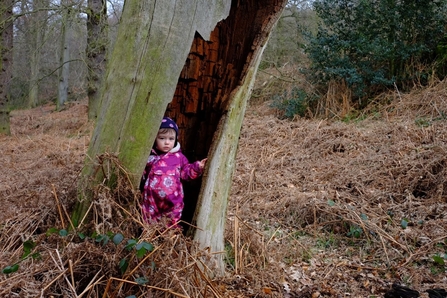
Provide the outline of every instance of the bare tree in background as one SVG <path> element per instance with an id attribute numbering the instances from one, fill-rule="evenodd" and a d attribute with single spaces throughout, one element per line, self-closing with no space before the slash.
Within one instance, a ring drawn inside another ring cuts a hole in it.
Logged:
<path id="1" fill-rule="evenodd" d="M 13 49 L 13 12 L 12 10 L 14 2 L 13 0 L 2 0 L 0 3 L 0 38 L 1 36 L 0 45 L 0 134 L 10 134 L 9 102 L 10 98 L 10 86 L 12 77 Z"/>
<path id="2" fill-rule="evenodd" d="M 311 1 L 297 0 L 293 1 L 289 0 L 285 9 L 279 20 L 277 25 L 273 32 L 263 56 L 263 64 L 267 67 L 273 67 L 280 68 L 286 64 L 301 65 L 308 62 L 303 49 L 305 44 L 303 30 L 313 30 L 317 24 L 317 18 L 311 6 Z"/>
<path id="3" fill-rule="evenodd" d="M 33 0 L 32 7 L 33 12 L 28 15 L 29 23 L 27 32 L 30 50 L 30 58 L 29 62 L 30 70 L 30 76 L 28 100 L 28 107 L 35 107 L 39 101 L 39 81 L 42 74 L 40 70 L 42 58 L 42 49 L 46 32 L 46 27 L 47 9 L 49 5 L 49 0 Z"/>
<path id="4" fill-rule="evenodd" d="M 88 0 L 87 17 L 87 51 L 86 51 L 88 71 L 87 88 L 87 92 L 89 100 L 88 109 L 88 119 L 96 119 L 100 101 L 100 89 L 105 69 L 106 53 L 108 42 L 107 7 L 107 0 Z"/>
<path id="5" fill-rule="evenodd" d="M 69 79 L 70 69 L 70 32 L 73 19 L 73 15 L 72 0 L 62 0 L 61 3 L 62 10 L 61 12 L 62 16 L 61 31 L 61 48 L 59 76 L 58 93 L 58 97 L 56 103 L 56 109 L 61 110 L 68 98 Z"/>

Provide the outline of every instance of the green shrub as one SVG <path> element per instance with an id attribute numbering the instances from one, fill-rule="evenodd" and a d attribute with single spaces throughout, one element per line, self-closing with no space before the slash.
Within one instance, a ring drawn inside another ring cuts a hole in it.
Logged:
<path id="1" fill-rule="evenodd" d="M 284 118 L 293 119 L 294 115 L 305 116 L 308 106 L 309 100 L 307 94 L 302 90 L 295 87 L 289 92 L 285 91 L 281 94 L 273 96 L 273 100 L 270 106 L 280 111 Z"/>
<path id="2" fill-rule="evenodd" d="M 387 89 L 397 87 L 401 90 L 406 90 L 413 87 L 414 83 L 427 84 L 431 75 L 432 67 L 442 61 L 445 56 L 441 47 L 445 39 L 447 0 L 433 1 L 422 1 L 412 0 L 394 1 L 384 0 L 372 1 L 328 0 L 316 0 L 314 4 L 315 11 L 321 19 L 321 23 L 316 34 L 308 34 L 307 52 L 311 61 L 311 66 L 306 71 L 308 79 L 324 88 L 330 80 L 344 81 L 353 92 L 353 99 L 360 102 L 362 98 L 373 97 Z M 441 79 L 442 73 L 436 73 Z"/>

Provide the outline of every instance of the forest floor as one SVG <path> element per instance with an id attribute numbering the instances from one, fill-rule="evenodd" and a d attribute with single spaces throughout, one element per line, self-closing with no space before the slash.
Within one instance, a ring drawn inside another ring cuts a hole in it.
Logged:
<path id="1" fill-rule="evenodd" d="M 0 271 L 0 297 L 361 297 L 446 297 L 447 279 L 447 82 L 442 82 L 434 86 L 407 94 L 395 94 L 393 104 L 377 106 L 374 112 L 350 121 L 297 118 L 293 120 L 281 120 L 267 102 L 250 106 L 247 111 L 241 134 L 227 217 L 225 277 L 211 278 L 213 252 L 201 251 L 190 238 L 169 230 L 161 234 L 150 228 L 141 229 L 138 207 L 138 195 L 124 186 L 114 193 L 102 185 L 96 191 L 97 197 L 91 206 L 92 220 L 86 225 L 98 233 L 87 236 L 70 229 L 69 215 L 76 199 L 76 188 L 93 127 L 87 121 L 86 102 L 71 102 L 64 111 L 56 112 L 53 105 L 11 112 L 12 136 L 0 136 Z M 133 246 L 132 238 L 143 245 Z M 126 172 L 117 174 L 124 180 Z"/>

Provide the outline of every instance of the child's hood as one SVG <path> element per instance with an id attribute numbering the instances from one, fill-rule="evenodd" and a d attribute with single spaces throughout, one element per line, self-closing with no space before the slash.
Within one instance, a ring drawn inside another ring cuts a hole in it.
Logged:
<path id="1" fill-rule="evenodd" d="M 181 147 L 179 142 L 177 142 L 177 143 L 169 152 L 171 153 L 175 153 L 181 151 L 180 149 Z"/>

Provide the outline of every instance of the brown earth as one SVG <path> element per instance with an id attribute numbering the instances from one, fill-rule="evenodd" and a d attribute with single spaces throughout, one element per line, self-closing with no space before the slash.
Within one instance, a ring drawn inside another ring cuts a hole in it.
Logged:
<path id="1" fill-rule="evenodd" d="M 114 193 L 102 185 L 97 187 L 97 198 L 91 207 L 93 218 L 85 225 L 98 233 L 86 238 L 74 232 L 64 233 L 70 228 L 69 216 L 75 202 L 77 180 L 82 166 L 92 127 L 87 121 L 87 107 L 85 102 L 72 103 L 63 111 L 55 113 L 53 105 L 12 112 L 12 136 L 1 136 L 0 161 L 0 269 L 10 274 L 0 273 L 0 297 L 199 297 L 385 297 L 400 297 L 390 291 L 393 283 L 418 291 L 422 297 L 429 297 L 429 289 L 447 289 L 446 265 L 447 259 L 447 83 L 442 82 L 433 87 L 407 94 L 392 94 L 393 104 L 377 105 L 365 116 L 349 122 L 327 119 L 308 119 L 280 120 L 267 103 L 250 106 L 246 114 L 241 135 L 228 212 L 226 235 L 227 259 L 226 277 L 211 279 L 208 270 L 212 271 L 209 252 L 201 250 L 188 238 L 170 231 L 160 235 L 152 227 L 144 229 L 142 234 L 137 204 L 138 195 L 125 186 L 125 172 L 119 172 L 123 185 Z M 153 245 L 155 249 L 141 258 L 135 256 L 135 250 L 126 250 L 127 240 L 137 238 Z M 122 275 L 119 264 L 125 258 L 128 262 L 127 272 Z M 124 242 L 113 244 L 112 236 L 123 235 Z"/>

